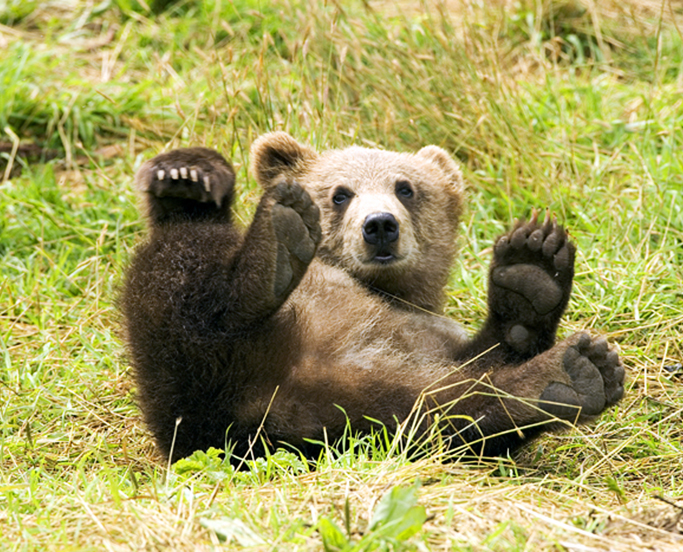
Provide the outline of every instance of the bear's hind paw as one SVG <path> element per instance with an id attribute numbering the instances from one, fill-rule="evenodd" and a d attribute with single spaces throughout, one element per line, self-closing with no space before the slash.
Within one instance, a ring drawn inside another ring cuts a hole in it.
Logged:
<path id="1" fill-rule="evenodd" d="M 575 420 L 580 411 L 580 417 L 589 417 L 598 415 L 606 408 L 618 402 L 623 397 L 625 372 L 617 352 L 611 348 L 605 339 L 592 337 L 585 333 L 576 335 L 566 350 L 562 359 L 562 367 L 569 377 L 569 383 L 551 382 L 542 393 L 540 406 L 548 413 L 561 419 Z"/>
<path id="2" fill-rule="evenodd" d="M 137 190 L 143 193 L 149 206 L 152 217 L 156 222 L 162 222 L 174 217 L 184 220 L 203 218 L 213 210 L 222 213 L 228 208 L 232 198 L 235 176 L 232 166 L 216 151 L 201 147 L 175 149 L 157 156 L 143 164 L 136 176 L 135 183 Z"/>

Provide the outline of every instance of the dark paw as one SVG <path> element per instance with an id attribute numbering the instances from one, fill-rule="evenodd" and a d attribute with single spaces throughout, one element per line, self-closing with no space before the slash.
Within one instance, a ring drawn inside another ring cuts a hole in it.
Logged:
<path id="1" fill-rule="evenodd" d="M 573 270 L 575 249 L 564 229 L 548 217 L 541 226 L 537 221 L 537 216 L 535 212 L 531 221 L 519 223 L 512 231 L 499 239 L 494 248 L 494 265 L 492 269 L 492 281 L 496 286 L 520 296 L 527 300 L 531 308 L 539 315 L 546 315 L 558 307 L 569 292 Z"/>
<path id="2" fill-rule="evenodd" d="M 535 212 L 530 222 L 519 222 L 513 230 L 499 239 L 494 247 L 494 260 L 491 267 L 489 295 L 489 306 L 490 314 L 501 328 L 503 340 L 515 350 L 521 353 L 537 354 L 553 344 L 556 327 L 570 297 L 574 266 L 575 246 L 569 241 L 566 231 L 548 216 L 543 224 L 539 224 Z"/>
<path id="3" fill-rule="evenodd" d="M 284 180 L 275 187 L 273 192 L 275 201 L 271 213 L 272 224 L 278 243 L 277 262 L 274 289 L 276 297 L 288 293 L 293 282 L 298 282 L 316 253 L 317 246 L 321 239 L 321 230 L 319 222 L 320 214 L 318 207 L 313 203 L 309 195 L 298 183 Z"/>
<path id="4" fill-rule="evenodd" d="M 619 401 L 623 397 L 625 371 L 617 353 L 612 349 L 604 338 L 595 338 L 583 333 L 576 336 L 575 343 L 567 348 L 562 361 L 564 371 L 568 374 L 570 383 L 553 382 L 545 389 L 540 398 L 543 410 L 560 419 L 575 420 L 581 417 L 588 417 L 597 415 L 605 409 Z"/>
<path id="5" fill-rule="evenodd" d="M 139 190 L 150 194 L 156 198 L 172 198 L 203 203 L 211 202 L 220 207 L 231 196 L 235 179 L 234 171 L 227 161 L 216 151 L 206 148 L 197 147 L 180 149 L 159 155 L 144 164 L 136 176 L 136 184 Z"/>

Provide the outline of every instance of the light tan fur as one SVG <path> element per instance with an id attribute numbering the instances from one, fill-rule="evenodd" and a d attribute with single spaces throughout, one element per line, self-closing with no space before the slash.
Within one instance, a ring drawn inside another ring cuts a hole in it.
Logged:
<path id="1" fill-rule="evenodd" d="M 299 144 L 286 133 L 276 132 L 262 136 L 254 142 L 251 152 L 251 172 L 265 191 L 272 188 L 282 176 L 295 179 L 306 189 L 320 208 L 323 239 L 318 249 L 318 257 L 324 261 L 342 268 L 356 278 L 418 308 L 440 313 L 443 308 L 444 296 L 443 292 L 456 251 L 457 224 L 462 208 L 464 188 L 462 173 L 453 159 L 442 149 L 433 145 L 424 147 L 416 154 L 401 153 L 358 147 L 328 151 L 320 155 Z M 397 219 L 401 229 L 397 251 L 398 260 L 389 267 L 379 267 L 370 260 L 371 248 L 362 240 L 361 226 L 368 214 L 382 211 L 391 212 Z M 397 199 L 394 188 L 398 181 L 407 181 L 416 189 L 415 208 L 412 213 Z M 334 211 L 333 196 L 340 187 L 356 195 L 341 220 Z"/>

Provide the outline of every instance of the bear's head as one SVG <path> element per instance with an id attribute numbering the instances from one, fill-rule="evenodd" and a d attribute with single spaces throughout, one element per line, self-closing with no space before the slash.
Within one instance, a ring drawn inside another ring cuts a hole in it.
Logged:
<path id="1" fill-rule="evenodd" d="M 251 150 L 251 172 L 264 191 L 272 188 L 282 177 L 295 179 L 307 190 L 320 209 L 323 238 L 316 255 L 324 262 L 343 269 L 370 289 L 397 299 L 404 304 L 436 312 L 442 310 L 445 287 L 455 252 L 455 240 L 463 194 L 463 179 L 457 164 L 444 150 L 436 146 L 426 146 L 414 154 L 401 153 L 356 147 L 317 153 L 282 131 L 264 135 L 255 141 Z"/>

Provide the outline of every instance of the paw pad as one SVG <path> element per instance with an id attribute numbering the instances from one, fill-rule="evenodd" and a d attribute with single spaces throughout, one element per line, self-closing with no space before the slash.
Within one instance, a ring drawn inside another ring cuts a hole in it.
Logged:
<path id="1" fill-rule="evenodd" d="M 538 314 L 543 315 L 548 314 L 560 304 L 563 294 L 560 287 L 541 267 L 524 264 L 500 267 L 493 270 L 492 275 L 492 280 L 497 286 L 523 296 Z"/>
<path id="2" fill-rule="evenodd" d="M 568 302 L 572 284 L 575 249 L 565 230 L 547 215 L 541 224 L 538 220 L 538 214 L 535 210 L 530 221 L 521 221 L 508 233 L 499 238 L 494 247 L 494 257 L 490 272 L 489 299 L 490 315 L 500 329 L 500 338 L 519 355 L 532 356 L 547 349 L 554 342 L 557 325 Z"/>
<path id="3" fill-rule="evenodd" d="M 540 398 L 544 410 L 559 418 L 570 420 L 575 419 L 580 412 L 581 416 L 594 416 L 602 412 L 605 408 L 614 404 L 622 398 L 625 372 L 618 355 L 609 345 L 604 338 L 593 338 L 585 333 L 575 336 L 575 342 L 567 348 L 562 361 L 562 367 L 569 377 L 570 382 L 553 382 L 547 386 Z"/>
<path id="4" fill-rule="evenodd" d="M 312 201 L 309 194 L 296 182 L 283 180 L 273 189 L 273 198 L 275 202 L 272 208 L 271 215 L 272 224 L 278 243 L 274 292 L 277 297 L 286 294 L 290 287 L 292 282 L 302 276 L 304 271 L 315 255 L 317 246 L 321 239 L 322 234 L 319 222 L 320 214 L 318 207 Z"/>

